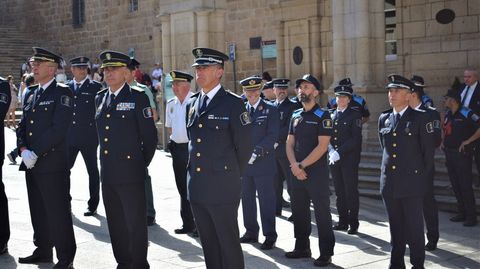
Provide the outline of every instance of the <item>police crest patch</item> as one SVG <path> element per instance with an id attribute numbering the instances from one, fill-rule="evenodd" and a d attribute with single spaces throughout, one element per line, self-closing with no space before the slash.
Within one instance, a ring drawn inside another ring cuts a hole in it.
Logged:
<path id="1" fill-rule="evenodd" d="M 432 122 L 428 122 L 426 125 L 426 129 L 427 133 L 433 133 L 434 131 L 434 124 Z"/>
<path id="2" fill-rule="evenodd" d="M 7 94 L 1 93 L 0 96 L 0 102 L 2 103 L 6 103 L 4 104 L 8 103 L 8 98 Z"/>
<path id="3" fill-rule="evenodd" d="M 322 122 L 323 128 L 327 129 L 331 129 L 333 128 L 333 124 L 331 119 L 324 119 Z"/>
<path id="4" fill-rule="evenodd" d="M 151 118 L 153 117 L 153 113 L 151 107 L 147 107 L 143 109 L 143 114 L 144 118 Z"/>
<path id="5" fill-rule="evenodd" d="M 242 124 L 243 125 L 247 125 L 251 123 L 251 119 L 248 113 L 246 112 L 242 112 L 244 113 L 240 114 L 240 121 Z"/>
<path id="6" fill-rule="evenodd" d="M 71 97 L 66 95 L 62 95 L 60 101 L 61 101 L 61 105 L 67 106 L 68 107 L 72 107 L 72 99 Z"/>

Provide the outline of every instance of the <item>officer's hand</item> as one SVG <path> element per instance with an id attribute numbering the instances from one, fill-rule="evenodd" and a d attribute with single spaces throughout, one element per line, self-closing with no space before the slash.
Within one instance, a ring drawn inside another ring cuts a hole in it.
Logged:
<path id="1" fill-rule="evenodd" d="M 252 165 L 256 159 L 257 158 L 257 154 L 253 153 L 252 153 L 251 157 L 248 162 L 248 164 Z"/>
<path id="2" fill-rule="evenodd" d="M 302 181 L 307 179 L 307 175 L 305 171 L 306 170 L 300 170 L 301 172 L 296 176 L 298 180 Z"/>
<path id="3" fill-rule="evenodd" d="M 33 152 L 29 150 L 25 150 L 21 152 L 22 160 L 25 164 L 27 168 L 28 169 L 29 169 L 33 168 L 38 158 L 38 156 Z"/>
<path id="4" fill-rule="evenodd" d="M 329 158 L 330 164 L 332 164 L 338 161 L 339 159 L 340 161 L 340 156 L 338 152 L 335 150 L 331 150 L 329 153 Z"/>
<path id="5" fill-rule="evenodd" d="M 466 140 L 464 141 L 463 141 L 459 147 L 459 152 L 464 152 L 465 145 L 466 146 L 470 143 Z"/>
<path id="6" fill-rule="evenodd" d="M 274 144 L 274 149 L 276 149 L 277 148 L 279 144 L 277 143 Z"/>

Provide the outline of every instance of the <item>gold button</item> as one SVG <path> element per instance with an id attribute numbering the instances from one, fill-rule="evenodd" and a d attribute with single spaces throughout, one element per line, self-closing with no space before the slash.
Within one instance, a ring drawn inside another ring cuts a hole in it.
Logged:
<path id="1" fill-rule="evenodd" d="M 197 143 L 200 143 L 201 141 L 201 139 L 199 138 L 197 138 Z"/>
<path id="2" fill-rule="evenodd" d="M 199 153 L 197 153 L 196 156 L 199 157 L 202 155 Z"/>
<path id="3" fill-rule="evenodd" d="M 106 126 L 105 129 L 108 130 L 109 130 L 109 126 Z"/>
<path id="4" fill-rule="evenodd" d="M 73 113 L 74 117 L 76 114 L 77 113 Z"/>
<path id="5" fill-rule="evenodd" d="M 127 159 L 131 159 L 131 156 L 129 155 L 127 155 Z"/>
<path id="6" fill-rule="evenodd" d="M 112 115 L 108 114 L 106 116 L 107 118 L 111 118 L 109 117 Z"/>
<path id="7" fill-rule="evenodd" d="M 334 140 L 337 140 L 337 137 L 334 137 Z"/>
<path id="8" fill-rule="evenodd" d="M 219 128 L 217 125 L 216 127 L 217 131 Z"/>
<path id="9" fill-rule="evenodd" d="M 47 108 L 43 109 L 46 111 L 49 109 Z"/>
<path id="10" fill-rule="evenodd" d="M 74 107 L 76 107 L 76 104 L 74 104 Z"/>
<path id="11" fill-rule="evenodd" d="M 338 122 L 335 122 L 335 125 L 338 125 Z"/>
<path id="12" fill-rule="evenodd" d="M 108 154 L 108 150 L 104 150 L 104 154 Z"/>
<path id="13" fill-rule="evenodd" d="M 337 131 L 339 130 L 334 130 L 335 133 L 339 132 Z"/>
<path id="14" fill-rule="evenodd" d="M 203 124 L 199 123 L 201 124 L 198 124 L 198 127 L 201 128 L 203 127 Z"/>
<path id="15" fill-rule="evenodd" d="M 393 135 L 394 136 L 398 135 L 394 132 Z"/>
<path id="16" fill-rule="evenodd" d="M 122 118 L 125 118 L 125 115 L 122 115 Z"/>
<path id="17" fill-rule="evenodd" d="M 335 145 L 336 150 L 338 147 L 338 145 Z"/>
<path id="18" fill-rule="evenodd" d="M 32 109 L 32 112 L 35 112 L 35 109 Z"/>
<path id="19" fill-rule="evenodd" d="M 104 142 L 108 142 L 108 138 L 104 138 Z"/>
<path id="20" fill-rule="evenodd" d="M 77 99 L 77 96 L 74 96 L 75 99 Z"/>
<path id="21" fill-rule="evenodd" d="M 33 124 L 35 122 L 32 120 L 30 120 L 30 124 Z"/>
<path id="22" fill-rule="evenodd" d="M 392 146 L 395 147 L 398 145 L 395 143 L 394 142 Z"/>
<path id="23" fill-rule="evenodd" d="M 396 168 L 396 166 L 392 166 L 392 169 L 395 170 Z"/>
<path id="24" fill-rule="evenodd" d="M 395 154 L 394 153 L 392 157 L 395 158 L 398 156 Z"/>
<path id="25" fill-rule="evenodd" d="M 32 136 L 34 134 L 31 132 L 30 131 L 29 136 Z"/>
<path id="26" fill-rule="evenodd" d="M 416 175 L 418 172 L 418 170 L 413 171 L 415 172 Z"/>
<path id="27" fill-rule="evenodd" d="M 197 172 L 200 172 L 201 170 L 200 166 L 199 168 L 198 166 L 196 169 Z"/>
<path id="28" fill-rule="evenodd" d="M 224 169 L 227 170 L 229 168 L 226 166 L 224 166 Z"/>
<path id="29" fill-rule="evenodd" d="M 74 121 L 71 123 L 76 124 L 76 122 Z"/>
<path id="30" fill-rule="evenodd" d="M 407 135 L 411 136 L 413 134 L 410 133 Z"/>
<path id="31" fill-rule="evenodd" d="M 88 101 L 87 99 L 86 103 L 90 102 Z"/>

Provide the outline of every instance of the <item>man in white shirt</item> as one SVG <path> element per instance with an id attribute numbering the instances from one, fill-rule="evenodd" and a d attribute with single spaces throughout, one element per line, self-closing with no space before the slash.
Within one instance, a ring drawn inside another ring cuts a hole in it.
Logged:
<path id="1" fill-rule="evenodd" d="M 158 85 L 161 81 L 163 73 L 163 69 L 160 63 L 156 63 L 154 68 L 151 74 L 152 80 L 152 84 L 154 88 L 157 88 L 157 83 Z"/>
<path id="2" fill-rule="evenodd" d="M 190 90 L 190 83 L 193 78 L 190 74 L 174 70 L 170 72 L 173 82 L 172 86 L 175 97 L 168 101 L 166 107 L 166 120 L 165 125 L 168 129 L 169 135 L 169 139 L 168 148 L 172 156 L 173 166 L 175 177 L 176 185 L 181 198 L 181 204 L 180 213 L 182 220 L 182 228 L 173 230 L 177 234 L 183 234 L 192 233 L 196 237 L 195 225 L 191 209 L 190 204 L 187 198 L 187 181 L 186 181 L 188 157 L 188 139 L 186 125 L 186 109 L 188 101 L 192 94 Z"/>

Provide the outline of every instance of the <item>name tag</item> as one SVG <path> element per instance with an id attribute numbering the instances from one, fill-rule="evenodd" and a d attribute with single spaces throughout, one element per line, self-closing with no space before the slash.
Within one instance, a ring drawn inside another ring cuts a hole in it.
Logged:
<path id="1" fill-rule="evenodd" d="M 81 95 L 93 95 L 91 93 L 85 92 L 81 92 Z"/>
<path id="2" fill-rule="evenodd" d="M 116 107 L 116 110 L 119 111 L 126 111 L 133 110 L 135 107 L 135 103 L 121 102 L 123 103 L 118 103 Z"/>
<path id="3" fill-rule="evenodd" d="M 39 103 L 39 106 L 46 105 L 50 105 L 48 104 L 54 103 L 54 100 L 49 100 L 47 101 L 43 101 Z"/>
<path id="4" fill-rule="evenodd" d="M 313 124 L 318 125 L 318 122 L 312 121 L 305 121 L 305 123 L 309 124 Z"/>
<path id="5" fill-rule="evenodd" d="M 261 116 L 257 117 L 257 119 L 264 119 L 268 117 L 266 116 Z"/>
<path id="6" fill-rule="evenodd" d="M 212 115 L 208 115 L 208 119 L 211 120 L 229 120 L 229 117 L 223 117 Z"/>

